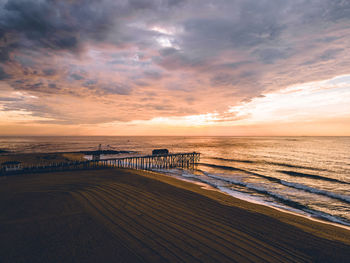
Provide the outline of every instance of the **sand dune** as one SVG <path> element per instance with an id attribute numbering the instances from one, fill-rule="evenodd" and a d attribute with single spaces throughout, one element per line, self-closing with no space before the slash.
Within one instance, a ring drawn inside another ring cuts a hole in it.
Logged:
<path id="1" fill-rule="evenodd" d="M 46 262 L 50 261 L 87 262 L 105 261 L 122 262 L 322 262 L 347 262 L 350 255 L 350 231 L 319 223 L 248 203 L 214 191 L 203 190 L 198 186 L 156 174 L 120 169 L 108 169 L 96 171 L 82 171 L 10 177 L 0 179 L 0 207 L 2 212 L 0 218 L 1 227 L 0 231 L 1 243 L 0 257 L 2 262 Z"/>

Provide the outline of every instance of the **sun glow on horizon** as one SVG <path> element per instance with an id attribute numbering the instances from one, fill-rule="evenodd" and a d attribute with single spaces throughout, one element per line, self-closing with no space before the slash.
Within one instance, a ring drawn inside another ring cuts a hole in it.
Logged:
<path id="1" fill-rule="evenodd" d="M 171 130 L 175 130 L 184 131 L 192 128 L 201 130 L 210 129 L 212 134 L 215 129 L 219 131 L 223 127 L 231 127 L 233 132 L 240 127 L 246 127 L 260 125 L 265 125 L 267 130 L 269 125 L 273 125 L 287 123 L 307 123 L 320 122 L 338 118 L 345 119 L 350 117 L 350 108 L 349 104 L 350 92 L 350 75 L 343 75 L 327 80 L 290 86 L 274 92 L 267 93 L 248 102 L 243 102 L 222 113 L 216 112 L 195 115 L 179 116 L 155 117 L 149 120 L 136 120 L 121 122 L 121 121 L 97 124 L 93 128 L 89 128 L 89 125 L 81 125 L 78 127 L 89 134 L 104 134 L 115 133 L 115 131 L 132 131 L 136 126 L 138 131 L 148 131 L 145 133 L 157 133 L 156 131 L 160 129 L 164 133 Z M 54 121 L 54 119 L 34 116 L 30 112 L 22 110 L 18 111 L 5 110 L 0 108 L 0 117 L 2 121 L 1 125 L 21 123 L 34 124 L 40 122 Z M 20 92 L 15 92 L 11 95 L 20 98 L 36 99 L 35 96 L 30 96 Z"/>
<path id="2" fill-rule="evenodd" d="M 340 117 L 350 117 L 350 108 L 349 104 L 350 90 L 350 84 L 349 75 L 344 75 L 333 78 L 329 80 L 306 83 L 298 85 L 294 85 L 278 91 L 265 94 L 248 102 L 243 103 L 240 105 L 231 107 L 229 111 L 239 117 L 246 117 L 242 119 L 237 122 L 241 124 L 272 122 L 283 122 L 308 121 L 320 120 L 325 118 Z"/>
<path id="3" fill-rule="evenodd" d="M 284 122 L 288 122 L 322 120 L 323 118 L 342 117 L 350 117 L 350 108 L 349 104 L 350 90 L 350 74 L 333 78 L 328 80 L 313 82 L 290 86 L 275 92 L 267 93 L 248 102 L 243 102 L 238 105 L 230 107 L 228 111 L 221 113 L 216 112 L 196 115 L 169 117 L 157 117 L 150 120 L 140 121 L 132 121 L 133 124 L 194 127 L 207 126 L 216 126 L 257 124 L 261 123 Z"/>

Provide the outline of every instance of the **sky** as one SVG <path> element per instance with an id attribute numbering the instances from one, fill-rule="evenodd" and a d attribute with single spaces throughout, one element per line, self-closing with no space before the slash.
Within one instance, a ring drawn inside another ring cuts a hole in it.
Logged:
<path id="1" fill-rule="evenodd" d="M 237 136 L 350 136 L 350 1 L 346 0 L 82 0 L 0 0 L 0 135 L 212 135 Z"/>

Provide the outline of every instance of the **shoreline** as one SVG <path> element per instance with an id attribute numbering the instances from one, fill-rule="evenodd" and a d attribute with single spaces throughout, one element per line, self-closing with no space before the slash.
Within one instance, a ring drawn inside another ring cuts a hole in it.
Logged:
<path id="1" fill-rule="evenodd" d="M 300 209 L 300 213 L 289 210 L 286 206 L 286 208 L 279 207 L 271 205 L 265 202 L 249 198 L 248 194 L 246 199 L 243 193 L 241 198 L 239 195 L 231 195 L 231 194 L 220 189 L 200 181 L 192 180 L 180 177 L 181 176 L 173 176 L 169 175 L 165 172 L 149 171 L 146 172 L 152 172 L 161 174 L 168 177 L 177 179 L 181 181 L 183 181 L 201 186 L 201 188 L 206 190 L 213 191 L 217 191 L 221 193 L 246 202 L 270 208 L 285 213 L 287 213 L 307 219 L 326 224 L 333 225 L 333 226 L 343 228 L 350 231 L 350 226 L 346 225 L 322 218 L 322 216 L 318 217 L 308 213 L 301 210 Z"/>
<path id="2" fill-rule="evenodd" d="M 350 227 L 348 226 L 321 219 L 306 215 L 303 215 L 289 210 L 276 207 L 268 205 L 264 203 L 254 202 L 233 196 L 219 189 L 201 182 L 190 181 L 190 180 L 172 176 L 164 173 L 152 171 L 142 171 L 144 172 L 152 174 L 157 177 L 154 179 L 164 182 L 169 183 L 179 188 L 179 184 L 166 180 L 162 180 L 161 176 L 165 176 L 171 180 L 176 180 L 182 182 L 186 182 L 186 183 L 195 185 L 199 187 L 204 191 L 210 191 L 218 193 L 226 196 L 230 198 L 238 200 L 245 204 L 245 208 L 248 209 L 248 208 L 255 212 L 260 212 L 264 213 L 269 210 L 274 210 L 279 213 L 287 215 L 282 218 L 289 223 L 295 220 L 286 220 L 288 214 L 292 217 L 298 218 L 304 222 L 309 220 L 318 224 L 324 224 L 333 227 L 345 230 L 345 231 L 349 231 L 349 243 L 350 241 Z M 276 213 L 270 211 L 268 214 L 272 215 Z M 185 189 L 189 189 L 192 187 L 187 187 Z M 299 221 L 296 225 L 300 225 Z"/>

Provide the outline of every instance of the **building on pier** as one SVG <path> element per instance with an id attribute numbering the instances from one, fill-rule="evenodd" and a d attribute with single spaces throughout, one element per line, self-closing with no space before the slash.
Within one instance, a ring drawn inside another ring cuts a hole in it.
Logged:
<path id="1" fill-rule="evenodd" d="M 155 149 L 152 151 L 152 155 L 165 155 L 169 154 L 169 150 L 167 149 Z"/>

